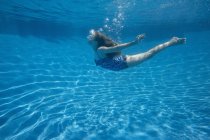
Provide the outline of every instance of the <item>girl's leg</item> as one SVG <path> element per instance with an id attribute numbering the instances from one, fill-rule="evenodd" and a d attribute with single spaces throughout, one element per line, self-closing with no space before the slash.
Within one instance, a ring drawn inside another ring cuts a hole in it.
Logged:
<path id="1" fill-rule="evenodd" d="M 135 66 L 150 58 L 165 48 L 169 47 L 170 46 L 175 45 L 182 44 L 186 42 L 186 38 L 181 38 L 173 37 L 170 41 L 166 42 L 155 47 L 144 53 L 142 53 L 134 55 L 127 55 L 126 61 L 129 67 Z"/>

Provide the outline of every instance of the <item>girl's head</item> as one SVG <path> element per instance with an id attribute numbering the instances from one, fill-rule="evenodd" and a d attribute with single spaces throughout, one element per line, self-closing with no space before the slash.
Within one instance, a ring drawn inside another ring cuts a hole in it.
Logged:
<path id="1" fill-rule="evenodd" d="M 103 46 L 110 47 L 115 45 L 118 43 L 116 43 L 108 37 L 100 32 L 96 31 L 92 29 L 93 30 L 90 30 L 88 37 L 87 36 L 89 43 L 93 46 L 94 46 L 95 49 L 100 48 L 98 47 Z"/>

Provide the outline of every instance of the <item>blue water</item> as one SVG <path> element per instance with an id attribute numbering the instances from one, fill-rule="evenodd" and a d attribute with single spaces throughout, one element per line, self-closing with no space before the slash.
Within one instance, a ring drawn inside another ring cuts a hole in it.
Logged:
<path id="1" fill-rule="evenodd" d="M 57 140 L 103 140 L 107 139 L 128 140 L 204 140 L 210 139 L 210 19 L 210 0 L 185 0 L 181 1 L 169 0 L 78 0 L 43 1 L 36 0 L 0 0 L 0 140 L 46 140 L 50 139 Z M 120 42 L 132 41 L 138 33 L 146 33 L 146 37 L 139 45 L 131 47 L 123 51 L 126 54 L 134 54 L 146 51 L 156 45 L 167 41 L 173 36 L 187 37 L 187 43 L 183 45 L 170 47 L 138 66 L 117 72 L 111 71 L 95 66 L 93 53 L 86 39 L 88 31 L 92 28 L 102 31 Z"/>

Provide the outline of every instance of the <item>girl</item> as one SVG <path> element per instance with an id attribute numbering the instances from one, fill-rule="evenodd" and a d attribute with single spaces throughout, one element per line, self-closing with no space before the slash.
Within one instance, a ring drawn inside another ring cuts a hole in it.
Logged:
<path id="1" fill-rule="evenodd" d="M 170 40 L 169 41 L 162 44 L 158 45 L 151 49 L 146 52 L 137 54 L 135 55 L 123 55 L 121 52 L 122 50 L 131 46 L 139 43 L 139 41 L 143 39 L 145 36 L 144 34 L 138 35 L 134 41 L 127 43 L 119 44 L 115 42 L 111 39 L 103 34 L 94 30 L 90 30 L 90 33 L 88 37 L 88 40 L 94 51 L 96 65 L 110 70 L 117 71 L 122 70 L 126 68 L 135 66 L 150 58 L 165 48 L 169 47 L 174 45 L 183 44 L 186 42 L 186 38 L 182 38 L 174 37 Z"/>

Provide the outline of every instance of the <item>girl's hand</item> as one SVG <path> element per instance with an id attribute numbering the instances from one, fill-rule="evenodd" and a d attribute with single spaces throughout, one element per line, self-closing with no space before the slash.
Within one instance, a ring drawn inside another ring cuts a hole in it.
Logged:
<path id="1" fill-rule="evenodd" d="M 136 38 L 136 42 L 138 42 L 143 39 L 144 39 L 145 35 L 146 34 L 139 34 L 141 35 L 137 35 Z"/>
<path id="2" fill-rule="evenodd" d="M 131 42 L 132 45 L 138 44 L 140 40 L 144 39 L 145 35 L 146 34 L 139 34 L 141 35 L 137 35 L 134 41 Z"/>

